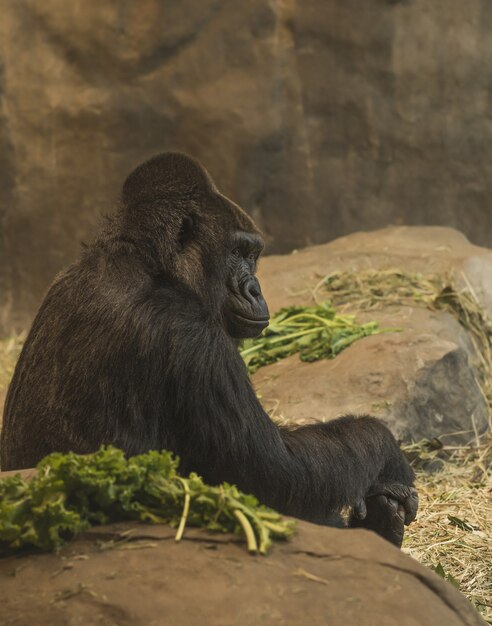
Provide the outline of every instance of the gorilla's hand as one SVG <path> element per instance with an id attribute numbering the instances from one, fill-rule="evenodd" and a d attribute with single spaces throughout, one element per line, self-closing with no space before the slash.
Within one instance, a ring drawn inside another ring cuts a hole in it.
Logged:
<path id="1" fill-rule="evenodd" d="M 410 524 L 416 517 L 418 506 L 418 496 L 416 491 L 413 487 L 399 483 L 392 482 L 375 484 L 367 493 L 365 498 L 354 505 L 353 514 L 348 526 L 358 528 L 364 528 L 375 531 L 381 536 L 400 548 L 403 540 L 404 526 Z"/>
<path id="2" fill-rule="evenodd" d="M 366 495 L 366 499 L 375 496 L 386 496 L 389 501 L 393 501 L 393 508 L 399 512 L 405 525 L 408 525 L 416 519 L 419 501 L 417 492 L 414 487 L 396 482 L 387 482 L 383 483 L 377 483 L 371 487 Z"/>

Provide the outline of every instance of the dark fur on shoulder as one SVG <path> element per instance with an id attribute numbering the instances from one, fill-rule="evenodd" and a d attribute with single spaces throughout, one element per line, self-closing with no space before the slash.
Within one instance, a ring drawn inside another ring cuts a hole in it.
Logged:
<path id="1" fill-rule="evenodd" d="M 268 312 L 254 274 L 263 243 L 250 217 L 218 191 L 206 172 L 196 161 L 177 153 L 160 154 L 136 169 L 124 184 L 119 208 L 99 238 L 84 250 L 81 259 L 56 278 L 40 308 L 24 346 L 7 397 L 1 441 L 1 460 L 4 471 L 34 466 L 43 456 L 54 451 L 92 452 L 102 444 L 113 444 L 131 455 L 154 449 L 169 449 L 180 456 L 182 472 L 196 471 L 210 483 L 231 482 L 282 512 L 321 523 L 339 523 L 335 513 L 350 505 L 366 523 L 354 519 L 354 524 L 374 528 L 395 543 L 400 543 L 404 517 L 407 524 L 415 516 L 416 504 L 412 472 L 389 430 L 376 418 L 346 416 L 328 423 L 283 430 L 272 422 L 259 403 L 236 345 L 239 337 L 255 335 L 265 326 Z M 364 502 L 383 496 L 382 505 L 366 507 Z"/>

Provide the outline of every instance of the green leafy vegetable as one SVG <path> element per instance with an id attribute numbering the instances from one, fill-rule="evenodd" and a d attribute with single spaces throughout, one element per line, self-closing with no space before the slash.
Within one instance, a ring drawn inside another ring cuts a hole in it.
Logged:
<path id="1" fill-rule="evenodd" d="M 447 518 L 450 523 L 455 526 L 464 531 L 470 532 L 479 529 L 465 520 L 458 517 L 454 516 L 448 514 Z"/>
<path id="2" fill-rule="evenodd" d="M 446 572 L 440 561 L 435 565 L 431 566 L 431 569 L 439 576 L 451 584 L 457 589 L 459 590 L 460 586 L 459 582 L 453 577 L 450 573 Z"/>
<path id="3" fill-rule="evenodd" d="M 178 460 L 169 452 L 152 452 L 126 459 L 122 451 L 112 447 L 102 447 L 98 452 L 87 455 L 53 453 L 39 463 L 36 476 L 26 481 L 19 475 L 0 480 L 0 556 L 26 548 L 34 548 L 44 551 L 56 549 L 78 533 L 94 525 L 126 520 L 137 520 L 155 523 L 164 523 L 179 528 L 175 540 L 180 541 L 186 524 L 220 532 L 245 533 L 250 551 L 266 553 L 273 539 L 287 539 L 295 531 L 295 522 L 283 519 L 278 513 L 259 504 L 254 496 L 245 494 L 227 483 L 214 487 L 207 485 L 195 473 L 186 478 L 177 474 Z"/>
<path id="4" fill-rule="evenodd" d="M 281 309 L 271 320 L 270 325 L 259 338 L 245 341 L 240 352 L 251 374 L 259 368 L 296 353 L 300 354 L 301 360 L 308 362 L 333 357 L 359 339 L 366 336 L 387 332 L 390 329 L 379 329 L 376 321 L 358 325 L 353 315 L 338 315 L 329 301 L 320 305 L 311 307 L 293 306 Z"/>

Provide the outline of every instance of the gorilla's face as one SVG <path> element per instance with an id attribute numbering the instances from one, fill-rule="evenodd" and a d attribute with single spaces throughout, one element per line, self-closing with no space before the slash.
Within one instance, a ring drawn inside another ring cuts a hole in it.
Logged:
<path id="1" fill-rule="evenodd" d="M 269 322 L 269 311 L 258 280 L 255 276 L 257 261 L 264 247 L 263 241 L 259 235 L 238 230 L 232 237 L 228 254 L 227 267 L 228 265 L 227 295 L 225 301 L 225 314 L 226 328 L 230 336 L 237 339 L 258 337 Z"/>

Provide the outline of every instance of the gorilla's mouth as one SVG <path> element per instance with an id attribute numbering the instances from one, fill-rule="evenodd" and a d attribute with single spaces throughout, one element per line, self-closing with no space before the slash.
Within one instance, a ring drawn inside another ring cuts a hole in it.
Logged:
<path id="1" fill-rule="evenodd" d="M 243 314 L 239 313 L 235 311 L 230 312 L 240 321 L 245 324 L 255 325 L 260 326 L 264 326 L 268 325 L 270 318 L 269 314 L 268 316 L 248 317 Z"/>
<path id="2" fill-rule="evenodd" d="M 227 331 L 231 337 L 238 339 L 257 338 L 269 324 L 270 318 L 268 308 L 256 283 L 244 289 L 244 294 L 237 290 L 230 290 L 225 305 L 225 319 L 227 326 Z"/>

